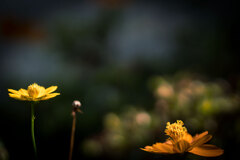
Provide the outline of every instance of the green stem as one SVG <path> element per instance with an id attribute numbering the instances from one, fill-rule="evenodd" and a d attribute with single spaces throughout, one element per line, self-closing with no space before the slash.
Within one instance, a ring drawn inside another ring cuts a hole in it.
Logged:
<path id="1" fill-rule="evenodd" d="M 33 146 L 36 158 L 37 156 L 37 151 L 35 139 L 34 130 L 34 122 L 35 118 L 34 113 L 34 103 L 31 103 L 31 130 L 32 138 Z"/>

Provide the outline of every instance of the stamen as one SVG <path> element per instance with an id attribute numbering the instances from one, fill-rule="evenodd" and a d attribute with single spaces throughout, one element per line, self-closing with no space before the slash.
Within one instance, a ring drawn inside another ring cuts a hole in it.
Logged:
<path id="1" fill-rule="evenodd" d="M 173 141 L 177 141 L 181 139 L 187 132 L 187 131 L 186 127 L 183 127 L 184 123 L 180 120 L 177 120 L 177 122 L 170 124 L 170 122 L 167 122 L 167 127 L 166 125 L 165 133 L 172 138 Z"/>

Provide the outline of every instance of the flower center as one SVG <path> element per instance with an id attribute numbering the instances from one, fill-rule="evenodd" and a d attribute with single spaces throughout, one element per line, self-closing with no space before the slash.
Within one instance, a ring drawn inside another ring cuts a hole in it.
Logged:
<path id="1" fill-rule="evenodd" d="M 40 91 L 39 88 L 41 87 L 37 84 L 35 83 L 29 86 L 28 87 L 27 91 L 28 91 L 29 96 L 35 98 L 37 97 Z"/>
<path id="2" fill-rule="evenodd" d="M 183 138 L 184 136 L 187 132 L 187 131 L 186 127 L 183 127 L 184 123 L 180 120 L 177 120 L 177 122 L 170 124 L 170 122 L 167 122 L 167 127 L 166 125 L 165 133 L 172 138 L 173 141 L 177 141 Z"/>

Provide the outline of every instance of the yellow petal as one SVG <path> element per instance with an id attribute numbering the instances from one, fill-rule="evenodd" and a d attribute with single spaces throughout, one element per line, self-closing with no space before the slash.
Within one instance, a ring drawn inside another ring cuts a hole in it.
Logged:
<path id="1" fill-rule="evenodd" d="M 47 88 L 45 92 L 47 93 L 45 94 L 48 94 L 53 92 L 59 87 L 55 86 L 50 86 L 52 87 Z"/>
<path id="2" fill-rule="evenodd" d="M 172 146 L 174 147 L 173 150 L 177 153 L 181 153 L 185 152 L 189 149 L 190 145 L 190 143 L 188 143 L 188 142 L 184 140 L 181 140 L 179 141 Z"/>
<path id="3" fill-rule="evenodd" d="M 205 144 L 198 147 L 194 147 L 191 151 L 188 152 L 198 155 L 208 157 L 214 157 L 222 155 L 224 152 L 225 151 L 219 148 L 214 145 L 209 144 Z"/>
<path id="4" fill-rule="evenodd" d="M 58 95 L 60 95 L 60 93 L 51 93 L 53 94 L 49 94 L 39 100 L 47 100 L 51 98 L 56 97 Z"/>
<path id="5" fill-rule="evenodd" d="M 17 94 L 8 93 L 10 94 L 8 95 L 12 98 L 19 100 L 25 100 L 21 98 L 21 95 Z"/>
<path id="6" fill-rule="evenodd" d="M 26 97 L 30 96 L 29 95 L 27 90 L 26 89 L 22 89 L 22 87 L 19 91 L 20 94 Z"/>
<path id="7" fill-rule="evenodd" d="M 46 94 L 46 89 L 43 87 L 41 85 L 38 89 L 38 94 L 37 98 L 40 98 L 46 95 L 47 93 Z"/>
<path id="8" fill-rule="evenodd" d="M 204 135 L 206 136 L 201 136 L 201 137 L 196 139 L 196 140 L 191 143 L 191 147 L 196 147 L 201 145 L 207 142 L 211 139 L 212 139 L 212 136 L 210 135 Z"/>
<path id="9" fill-rule="evenodd" d="M 14 94 L 19 94 L 19 92 L 15 90 L 11 89 L 8 89 L 8 91 Z"/>

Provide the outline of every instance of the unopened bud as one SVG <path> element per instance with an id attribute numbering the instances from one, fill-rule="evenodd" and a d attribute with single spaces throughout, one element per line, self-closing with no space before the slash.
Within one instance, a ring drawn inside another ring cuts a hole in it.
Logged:
<path id="1" fill-rule="evenodd" d="M 76 100 L 74 100 L 72 104 L 73 108 L 72 112 L 73 110 L 73 113 L 78 112 L 82 113 L 82 111 L 80 109 L 81 105 L 80 101 Z"/>
<path id="2" fill-rule="evenodd" d="M 80 101 L 76 100 L 74 100 L 72 104 L 73 107 L 75 107 L 79 108 L 81 105 Z"/>

